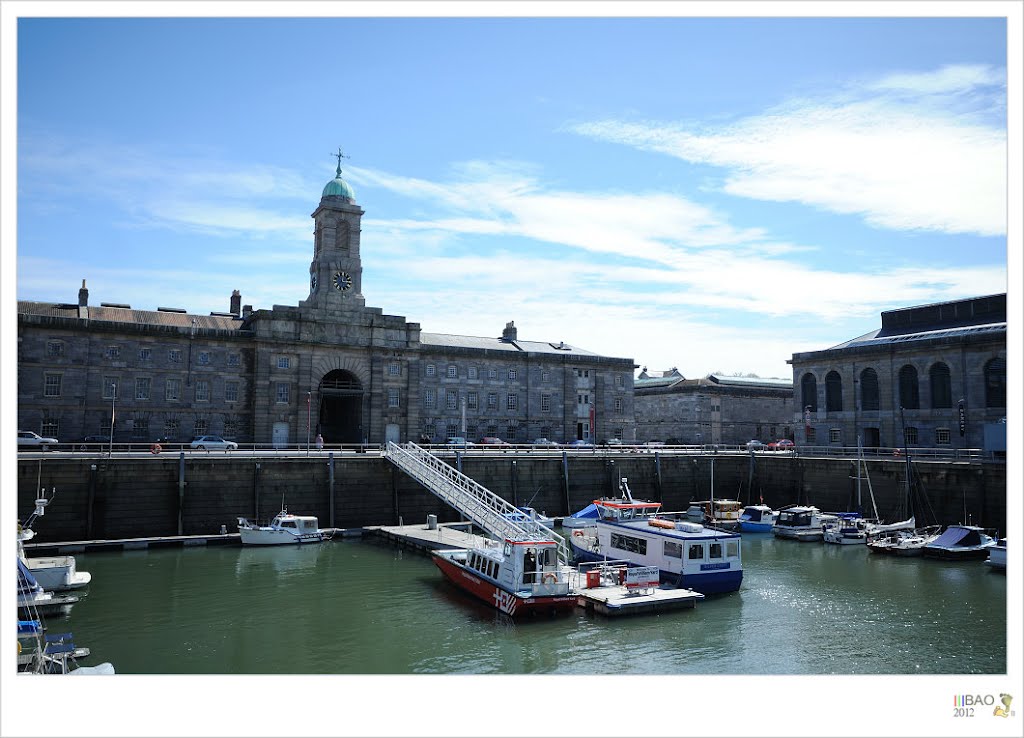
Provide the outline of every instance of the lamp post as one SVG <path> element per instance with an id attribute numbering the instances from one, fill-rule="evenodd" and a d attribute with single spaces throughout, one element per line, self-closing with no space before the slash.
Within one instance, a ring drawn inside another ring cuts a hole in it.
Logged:
<path id="1" fill-rule="evenodd" d="M 117 388 L 117 381 L 112 381 L 110 385 L 111 389 L 111 413 L 110 430 L 108 450 L 108 457 L 112 457 L 112 448 L 115 420 L 115 404 Z"/>
<path id="2" fill-rule="evenodd" d="M 191 370 L 192 362 L 193 340 L 196 332 L 197 322 L 197 318 L 192 318 L 191 323 L 189 346 L 188 360 L 187 381 L 186 385 L 191 387 Z"/>
<path id="3" fill-rule="evenodd" d="M 311 415 L 311 390 L 307 392 L 307 456 L 309 455 L 310 445 L 310 437 Z"/>

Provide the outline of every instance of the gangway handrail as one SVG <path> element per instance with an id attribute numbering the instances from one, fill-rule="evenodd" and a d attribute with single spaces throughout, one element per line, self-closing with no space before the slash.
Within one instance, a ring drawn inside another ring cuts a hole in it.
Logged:
<path id="1" fill-rule="evenodd" d="M 561 536 L 521 510 L 424 449 L 411 442 L 400 444 L 388 441 L 385 454 L 390 461 L 442 500 L 470 519 L 476 525 L 494 537 L 518 542 L 551 540 L 556 543 L 560 562 L 569 562 L 568 546 Z"/>

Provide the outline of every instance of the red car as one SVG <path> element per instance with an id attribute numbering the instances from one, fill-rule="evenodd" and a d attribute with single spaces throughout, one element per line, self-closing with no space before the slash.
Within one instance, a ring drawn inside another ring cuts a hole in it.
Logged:
<path id="1" fill-rule="evenodd" d="M 506 446 L 510 444 L 497 437 L 482 437 L 478 442 L 478 444 L 483 445 L 501 445 Z"/>
<path id="2" fill-rule="evenodd" d="M 793 441 L 788 439 L 779 439 L 778 441 L 770 442 L 767 446 L 768 450 L 791 450 L 795 449 L 795 445 Z"/>

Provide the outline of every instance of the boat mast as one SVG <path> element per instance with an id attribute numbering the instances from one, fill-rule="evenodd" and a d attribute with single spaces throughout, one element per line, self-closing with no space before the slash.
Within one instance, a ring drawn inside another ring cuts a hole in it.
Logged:
<path id="1" fill-rule="evenodd" d="M 906 499 L 908 515 L 914 517 L 912 497 L 911 494 L 911 478 L 912 470 L 906 431 L 904 416 L 904 409 L 901 404 L 900 409 L 901 426 L 903 431 L 904 449 L 904 454 L 906 466 Z"/>

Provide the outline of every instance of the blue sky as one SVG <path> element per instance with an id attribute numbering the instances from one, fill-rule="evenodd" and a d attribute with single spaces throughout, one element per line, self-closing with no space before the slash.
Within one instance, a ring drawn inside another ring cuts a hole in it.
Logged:
<path id="1" fill-rule="evenodd" d="M 1007 290 L 1006 20 L 998 18 L 345 18 L 185 19 L 20 18 L 17 30 L 17 298 L 72 303 L 84 278 L 94 302 L 226 311 L 234 288 L 257 309 L 307 297 L 313 210 L 336 165 L 331 153 L 341 146 L 350 157 L 341 164 L 363 210 L 363 291 L 368 304 L 420 323 L 424 331 L 496 337 L 511 319 L 524 339 L 559 341 L 693 377 L 714 371 L 792 377 L 786 361 L 795 352 L 826 348 L 878 327 L 880 310 Z"/>

